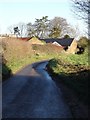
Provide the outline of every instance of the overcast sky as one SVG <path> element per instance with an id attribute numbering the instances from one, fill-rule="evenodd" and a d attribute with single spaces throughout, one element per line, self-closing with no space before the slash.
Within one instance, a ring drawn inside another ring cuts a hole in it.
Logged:
<path id="1" fill-rule="evenodd" d="M 42 16 L 48 16 L 48 19 L 52 19 L 57 16 L 60 17 L 62 17 L 66 19 L 68 23 L 69 23 L 74 26 L 78 26 L 81 32 L 81 35 L 85 29 L 85 27 L 82 21 L 83 20 L 78 20 L 74 15 L 71 9 L 72 9 L 71 4 L 71 0 L 0 0 L 0 33 L 7 33 L 8 31 L 8 29 L 7 28 L 12 25 L 21 22 L 27 23 L 30 22 L 34 23 L 36 17 L 37 18 L 42 18 Z"/>

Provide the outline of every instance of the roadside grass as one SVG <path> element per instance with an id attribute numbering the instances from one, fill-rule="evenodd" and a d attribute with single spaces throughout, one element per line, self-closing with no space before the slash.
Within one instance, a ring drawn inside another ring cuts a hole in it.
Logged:
<path id="1" fill-rule="evenodd" d="M 51 58 L 52 58 L 52 56 L 44 55 L 44 57 L 41 56 L 43 55 L 31 55 L 33 56 L 23 58 L 18 60 L 19 59 L 14 59 L 10 61 L 8 61 L 6 65 L 11 69 L 13 74 L 16 73 L 19 69 L 23 69 L 21 68 L 27 65 L 41 60 L 45 60 Z"/>
<path id="2" fill-rule="evenodd" d="M 79 55 L 75 54 L 62 54 L 57 58 L 50 60 L 48 66 L 49 71 L 51 71 L 51 74 L 57 77 L 58 76 L 59 81 L 60 79 L 60 83 L 62 80 L 62 83 L 66 84 L 66 85 L 75 91 L 78 96 L 78 98 L 82 101 L 87 104 L 88 98 L 88 76 L 90 73 L 90 66 L 88 60 L 88 49 L 86 49 L 84 53 Z"/>

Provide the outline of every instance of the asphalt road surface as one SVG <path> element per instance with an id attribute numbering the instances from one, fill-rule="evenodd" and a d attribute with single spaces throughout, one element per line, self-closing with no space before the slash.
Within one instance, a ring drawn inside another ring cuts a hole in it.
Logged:
<path id="1" fill-rule="evenodd" d="M 69 108 L 65 102 L 62 96 L 62 93 L 55 83 L 48 74 L 45 70 L 45 67 L 48 62 L 46 61 L 38 63 L 37 63 L 30 65 L 27 66 L 20 71 L 18 72 L 12 77 L 3 83 L 2 88 L 2 118 L 71 118 L 72 116 Z"/>

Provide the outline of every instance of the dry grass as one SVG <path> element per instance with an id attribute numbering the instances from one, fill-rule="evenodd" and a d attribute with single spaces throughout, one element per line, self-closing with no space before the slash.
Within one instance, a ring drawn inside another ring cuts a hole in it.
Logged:
<path id="1" fill-rule="evenodd" d="M 47 44 L 41 45 L 33 44 L 32 46 L 34 50 L 35 50 L 41 53 L 48 54 L 48 55 L 51 54 L 59 54 L 63 51 L 64 51 L 62 47 L 51 44 Z"/>
<path id="2" fill-rule="evenodd" d="M 2 46 L 5 46 L 4 50 L 5 48 L 3 55 L 4 53 L 4 58 L 8 61 L 10 61 L 12 59 L 19 59 L 17 60 L 22 59 L 33 54 L 32 47 L 30 44 L 24 41 L 18 40 L 20 39 L 15 38 L 11 39 L 13 38 L 7 38 L 9 37 L 5 38 L 2 40 Z"/>
<path id="3" fill-rule="evenodd" d="M 4 57 L 3 61 L 4 60 L 8 70 L 8 68 L 11 69 L 12 73 L 13 73 L 15 72 L 23 66 L 29 63 L 29 59 L 30 59 L 33 53 L 32 46 L 28 43 L 24 41 L 22 41 L 16 38 L 11 38 L 7 37 L 3 39 L 2 40 L 2 45 L 3 53 L 2 51 L 3 55 L 3 59 Z M 6 70 L 6 67 L 5 68 Z"/>

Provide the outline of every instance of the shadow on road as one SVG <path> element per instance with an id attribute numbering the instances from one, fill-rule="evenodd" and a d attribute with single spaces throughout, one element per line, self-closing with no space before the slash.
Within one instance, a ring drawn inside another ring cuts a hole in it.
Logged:
<path id="1" fill-rule="evenodd" d="M 54 82 L 53 80 L 47 79 L 49 78 L 42 75 L 41 69 L 35 71 L 34 69 L 31 69 L 31 71 L 28 71 L 28 69 L 30 69 L 30 65 L 24 69 L 25 70 L 19 72 L 15 75 L 11 77 L 11 78 L 4 82 L 3 81 L 2 92 L 2 113 L 3 118 L 71 118 L 72 116 L 70 111 L 62 96 L 62 92 L 58 88 Z M 27 71 L 29 72 L 26 72 Z M 38 71 L 40 72 L 37 72 Z"/>
<path id="2" fill-rule="evenodd" d="M 12 72 L 10 68 L 8 67 L 7 66 L 7 65 L 2 63 L 2 82 L 6 80 L 10 77 L 12 76 Z"/>
<path id="3" fill-rule="evenodd" d="M 13 78 L 12 82 L 10 81 L 9 85 L 7 84 L 6 84 L 3 86 L 3 90 L 2 95 L 3 99 L 2 104 L 3 102 L 3 107 L 2 105 L 3 110 L 2 112 L 3 118 L 16 118 L 14 117 L 21 118 L 49 118 L 57 118 L 61 117 L 62 118 L 66 118 L 71 116 L 69 112 L 70 112 L 67 106 L 64 102 L 61 96 L 61 95 L 56 87 L 57 86 L 54 86 L 53 82 L 48 82 L 48 81 L 44 79 L 40 79 L 42 78 L 38 76 L 39 77 L 30 76 L 30 78 L 26 76 L 23 76 L 23 80 L 21 76 L 16 76 L 17 80 L 16 82 Z M 28 78 L 27 79 L 27 80 L 24 79 Z M 7 83 L 7 81 L 5 82 Z M 11 83 L 13 82 L 13 84 Z"/>

